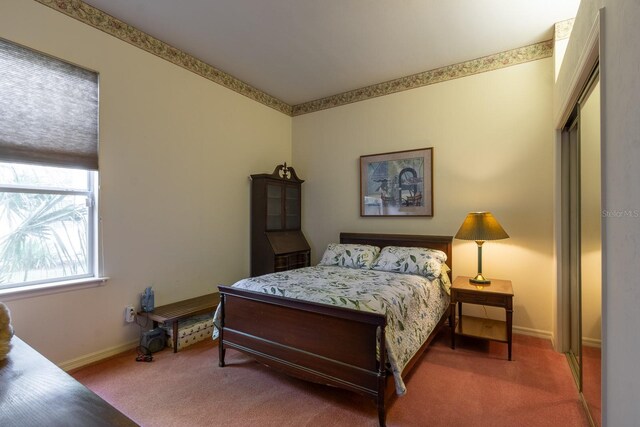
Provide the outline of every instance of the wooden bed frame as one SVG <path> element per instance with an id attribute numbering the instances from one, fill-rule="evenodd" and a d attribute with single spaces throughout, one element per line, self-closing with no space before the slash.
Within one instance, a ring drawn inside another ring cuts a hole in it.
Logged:
<path id="1" fill-rule="evenodd" d="M 378 329 L 380 344 L 380 360 L 386 360 L 385 335 L 386 319 L 384 315 L 287 298 L 224 286 L 219 286 L 221 301 L 219 337 L 219 367 L 225 367 L 225 352 L 227 348 L 232 348 L 250 355 L 264 364 L 292 376 L 353 391 L 374 399 L 377 405 L 380 426 L 386 426 L 385 397 L 393 393 L 395 382 L 386 380 L 392 376 L 383 363 L 378 363 L 376 351 Z M 424 247 L 441 250 L 447 254 L 447 265 L 452 268 L 452 237 L 385 234 L 340 233 L 340 243 L 368 244 L 381 247 L 388 246 Z M 403 377 L 408 373 L 448 318 L 449 312 L 448 308 L 421 348 L 403 370 Z"/>

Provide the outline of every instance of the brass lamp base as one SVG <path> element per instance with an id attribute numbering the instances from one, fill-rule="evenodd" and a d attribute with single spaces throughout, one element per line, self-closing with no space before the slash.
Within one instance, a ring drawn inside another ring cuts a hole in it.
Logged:
<path id="1" fill-rule="evenodd" d="M 491 283 L 491 281 L 487 279 L 480 273 L 478 273 L 474 278 L 470 278 L 469 281 L 469 282 L 477 284 L 480 284 L 487 285 Z"/>

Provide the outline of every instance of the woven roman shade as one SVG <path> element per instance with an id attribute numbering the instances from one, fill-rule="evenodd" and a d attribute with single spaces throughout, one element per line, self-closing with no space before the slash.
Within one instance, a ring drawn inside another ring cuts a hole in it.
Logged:
<path id="1" fill-rule="evenodd" d="M 98 73 L 89 71 L 5 40 L 0 39 L 0 161 L 30 163 L 98 170 Z"/>

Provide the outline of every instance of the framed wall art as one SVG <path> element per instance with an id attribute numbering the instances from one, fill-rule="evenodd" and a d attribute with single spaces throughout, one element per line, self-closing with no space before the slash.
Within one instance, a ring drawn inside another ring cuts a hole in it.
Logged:
<path id="1" fill-rule="evenodd" d="M 433 147 L 420 149 L 361 156 L 360 161 L 360 214 L 365 217 L 372 216 L 433 216 Z"/>

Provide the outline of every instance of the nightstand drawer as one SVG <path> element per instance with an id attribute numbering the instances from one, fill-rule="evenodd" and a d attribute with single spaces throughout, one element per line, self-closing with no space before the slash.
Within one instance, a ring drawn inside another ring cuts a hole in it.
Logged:
<path id="1" fill-rule="evenodd" d="M 455 296 L 455 300 L 459 302 L 494 306 L 498 306 L 502 307 L 506 305 L 507 301 L 507 297 L 503 295 L 499 295 L 483 293 L 469 293 L 462 291 L 457 291 Z"/>

